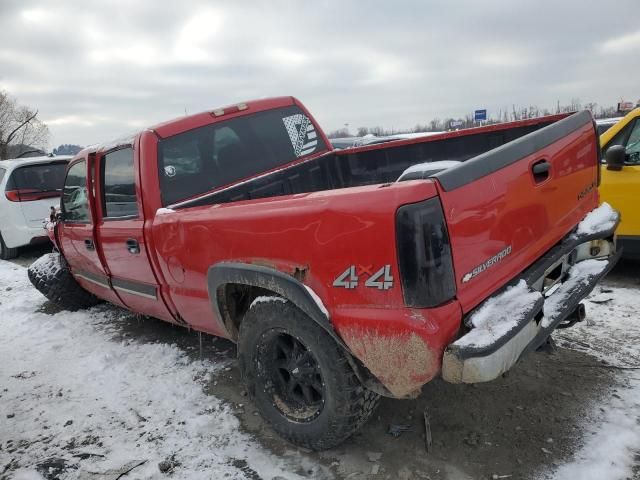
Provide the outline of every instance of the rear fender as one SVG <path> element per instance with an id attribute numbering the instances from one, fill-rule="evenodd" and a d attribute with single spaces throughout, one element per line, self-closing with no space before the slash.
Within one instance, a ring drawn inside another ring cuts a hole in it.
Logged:
<path id="1" fill-rule="evenodd" d="M 365 387 L 381 395 L 392 396 L 388 390 L 353 355 L 345 344 L 335 331 L 330 320 L 329 313 L 323 310 L 304 284 L 293 277 L 270 267 L 240 263 L 225 262 L 211 266 L 208 270 L 207 276 L 208 292 L 213 310 L 217 316 L 224 324 L 232 339 L 237 339 L 237 333 L 227 307 L 224 292 L 225 287 L 230 284 L 237 284 L 255 287 L 273 292 L 293 303 L 313 321 L 323 328 L 345 352 L 348 360 L 355 373 Z"/>

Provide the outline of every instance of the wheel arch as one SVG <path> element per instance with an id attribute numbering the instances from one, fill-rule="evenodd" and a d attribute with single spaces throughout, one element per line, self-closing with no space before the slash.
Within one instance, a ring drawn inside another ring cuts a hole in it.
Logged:
<path id="1" fill-rule="evenodd" d="M 330 336 L 345 352 L 354 372 L 365 387 L 381 395 L 393 396 L 382 384 L 353 354 L 334 329 L 328 315 L 322 311 L 305 285 L 292 276 L 270 267 L 234 262 L 223 262 L 208 267 L 207 282 L 209 297 L 213 311 L 222 322 L 232 340 L 237 341 L 240 324 L 244 315 L 255 298 L 262 295 L 275 294 L 288 300 L 326 331 Z"/>
<path id="2" fill-rule="evenodd" d="M 319 307 L 303 283 L 291 276 L 270 267 L 233 262 L 224 262 L 211 266 L 208 271 L 207 278 L 208 291 L 213 310 L 222 321 L 232 339 L 236 341 L 241 317 L 249 305 L 236 311 L 232 308 L 230 296 L 234 290 L 246 290 L 242 293 L 249 293 L 249 299 L 253 300 L 256 296 L 274 293 L 290 301 L 310 318 L 324 329 L 337 341 L 342 344 L 341 340 L 334 331 L 329 318 Z"/>

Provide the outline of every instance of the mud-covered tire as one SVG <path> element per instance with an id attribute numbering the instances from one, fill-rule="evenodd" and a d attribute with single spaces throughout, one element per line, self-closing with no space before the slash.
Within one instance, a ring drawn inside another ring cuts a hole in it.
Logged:
<path id="1" fill-rule="evenodd" d="M 28 275 L 29 279 L 36 289 L 40 292 L 50 301 L 60 307 L 67 310 L 74 311 L 91 307 L 101 302 L 101 300 L 80 286 L 71 274 L 65 260 L 60 253 L 55 252 L 44 255 L 34 262 L 28 269 Z"/>
<path id="2" fill-rule="evenodd" d="M 11 248 L 7 247 L 1 234 L 0 235 L 0 259 L 5 260 L 9 260 L 14 258 L 18 256 L 18 248 Z"/>
<path id="3" fill-rule="evenodd" d="M 252 305 L 242 320 L 239 333 L 238 352 L 240 367 L 244 382 L 260 413 L 282 437 L 296 445 L 314 450 L 324 450 L 340 444 L 363 426 L 373 413 L 379 400 L 378 395 L 362 386 L 349 363 L 346 354 L 329 334 L 290 302 L 278 297 L 267 297 Z M 321 401 L 315 398 L 313 405 L 307 402 L 307 409 L 294 402 L 295 408 L 283 398 L 289 390 L 285 387 L 278 389 L 284 360 L 276 358 L 272 348 L 274 342 L 289 338 L 300 343 L 299 351 L 305 352 L 298 357 L 314 358 L 313 364 L 322 385 Z"/>

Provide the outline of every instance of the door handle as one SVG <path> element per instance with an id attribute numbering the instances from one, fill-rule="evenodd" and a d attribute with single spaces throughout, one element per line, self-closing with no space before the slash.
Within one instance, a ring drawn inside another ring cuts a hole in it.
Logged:
<path id="1" fill-rule="evenodd" d="M 540 160 L 532 165 L 532 171 L 534 179 L 537 183 L 541 182 L 545 180 L 549 177 L 549 172 L 551 167 L 550 163 L 544 160 Z"/>
<path id="2" fill-rule="evenodd" d="M 140 247 L 138 241 L 135 239 L 127 239 L 126 242 L 127 250 L 132 254 L 139 254 L 140 252 Z"/>
<path id="3" fill-rule="evenodd" d="M 89 239 L 85 239 L 84 242 L 86 249 L 91 251 L 95 250 L 95 246 L 93 240 Z"/>

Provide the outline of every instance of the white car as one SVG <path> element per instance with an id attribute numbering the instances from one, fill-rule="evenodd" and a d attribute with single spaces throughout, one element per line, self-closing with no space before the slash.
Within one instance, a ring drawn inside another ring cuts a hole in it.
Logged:
<path id="1" fill-rule="evenodd" d="M 66 167 L 72 156 L 49 156 L 7 160 L 0 161 L 0 259 L 9 259 L 17 256 L 17 248 L 21 246 L 48 240 L 43 225 L 43 220 L 49 215 L 50 207 L 59 205 L 59 199 L 64 182 Z"/>

